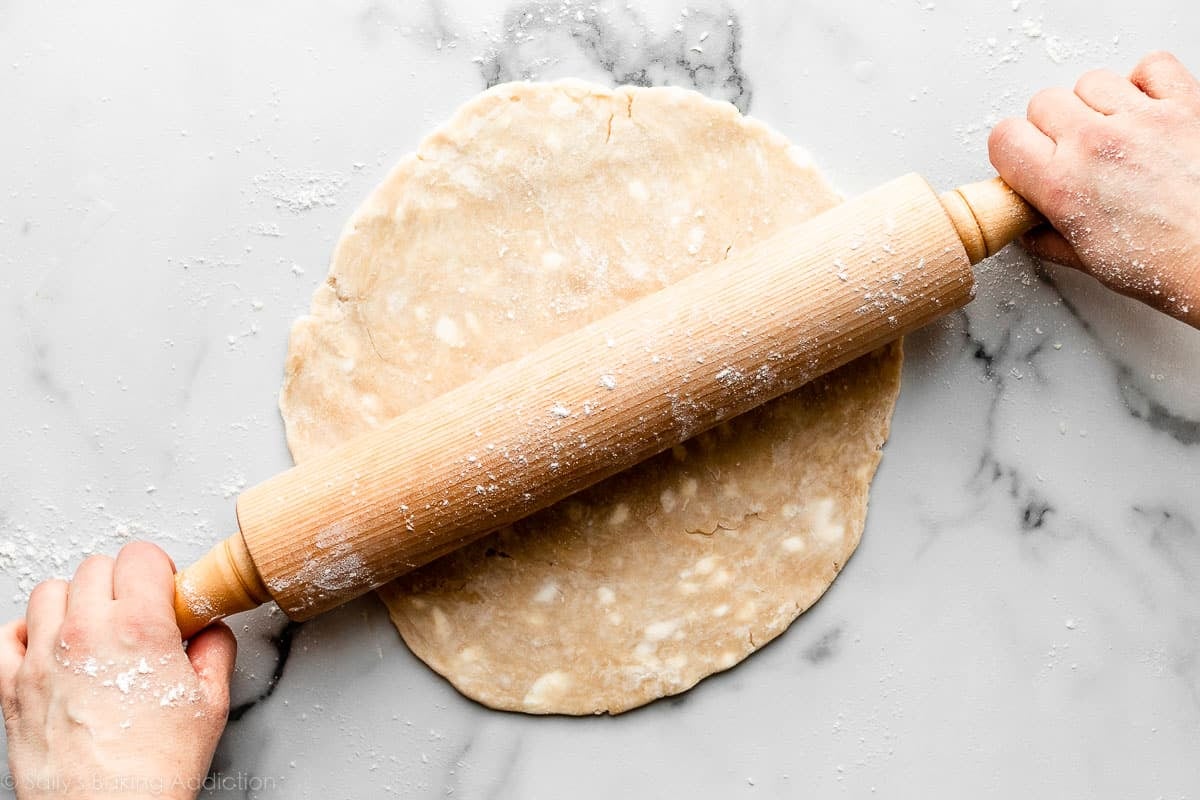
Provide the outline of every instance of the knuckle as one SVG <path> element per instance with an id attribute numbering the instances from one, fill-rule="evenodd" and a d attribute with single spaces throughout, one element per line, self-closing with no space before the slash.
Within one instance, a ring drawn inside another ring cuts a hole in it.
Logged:
<path id="1" fill-rule="evenodd" d="M 1094 69 L 1084 73 L 1077 81 L 1074 88 L 1074 93 L 1081 96 L 1095 94 L 1120 83 L 1127 81 L 1109 69 Z"/>
<path id="2" fill-rule="evenodd" d="M 157 554 L 164 551 L 155 545 L 149 542 L 142 540 L 134 540 L 124 544 L 118 554 L 118 559 L 122 556 L 150 554 Z"/>
<path id="3" fill-rule="evenodd" d="M 1086 91 L 1090 87 L 1100 84 L 1108 79 L 1106 71 L 1098 69 L 1094 69 L 1086 72 L 1080 76 L 1075 85 L 1075 89 L 1077 93 L 1082 90 Z"/>
<path id="4" fill-rule="evenodd" d="M 1082 152 L 1089 157 L 1103 157 L 1121 150 L 1120 136 L 1105 125 L 1092 123 L 1080 126 L 1075 133 L 1075 137 Z"/>
<path id="5" fill-rule="evenodd" d="M 97 553 L 79 562 L 79 566 L 99 566 L 103 564 L 113 564 L 113 559 L 112 555 L 104 555 L 100 553 Z"/>
<path id="6" fill-rule="evenodd" d="M 48 594 L 52 595 L 66 590 L 67 586 L 66 581 L 59 579 L 51 579 L 42 582 L 35 587 L 30 594 L 30 603 L 33 603 L 36 598 L 39 601 L 44 600 Z"/>
<path id="7" fill-rule="evenodd" d="M 1044 113 L 1061 106 L 1066 96 L 1072 93 L 1061 87 L 1050 87 L 1041 90 L 1034 94 L 1029 103 L 1027 111 L 1033 114 Z"/>
<path id="8" fill-rule="evenodd" d="M 1040 203 L 1041 209 L 1052 221 L 1063 218 L 1069 214 L 1074 206 L 1078 204 L 1077 193 L 1072 181 L 1065 175 L 1057 171 L 1051 171 L 1044 176 L 1040 189 L 1041 199 Z"/>
<path id="9" fill-rule="evenodd" d="M 1162 76 L 1164 72 L 1182 68 L 1177 58 L 1171 53 L 1165 50 L 1157 50 L 1149 53 L 1138 62 L 1131 73 L 1131 78 L 1136 81 L 1143 81 L 1151 79 L 1155 75 Z"/>
<path id="10" fill-rule="evenodd" d="M 96 643 L 95 627 L 74 616 L 70 615 L 64 619 L 58 635 L 59 642 L 66 644 L 68 648 L 75 650 L 88 648 Z"/>
<path id="11" fill-rule="evenodd" d="M 1162 49 L 1158 49 L 1150 52 L 1140 60 L 1137 67 L 1146 67 L 1161 64 L 1177 64 L 1178 60 L 1173 53 Z"/>
<path id="12" fill-rule="evenodd" d="M 1038 112 L 1052 102 L 1053 96 L 1051 89 L 1041 89 L 1032 96 L 1027 105 L 1027 116 L 1032 117 L 1037 116 Z"/>
<path id="13" fill-rule="evenodd" d="M 136 563 L 138 569 L 159 571 L 165 569 L 175 572 L 175 564 L 166 551 L 153 543 L 141 540 L 135 540 L 124 545 L 117 555 L 117 561 L 127 566 L 132 562 Z"/>
<path id="14" fill-rule="evenodd" d="M 1010 166 L 1021 159 L 1023 149 L 1021 133 L 1021 129 L 1025 122 L 1014 118 L 1010 118 L 1001 121 L 992 129 L 988 139 L 988 148 L 989 156 L 997 169 L 1003 169 Z"/>
<path id="15" fill-rule="evenodd" d="M 1004 119 L 994 126 L 989 135 L 988 141 L 989 151 L 994 155 L 1004 153 L 1010 149 L 1013 135 L 1013 119 Z"/>
<path id="16" fill-rule="evenodd" d="M 92 569 L 104 566 L 109 566 L 113 563 L 113 559 L 109 556 L 101 554 L 95 554 L 89 556 L 83 560 L 77 569 L 77 573 L 85 568 Z"/>
<path id="17" fill-rule="evenodd" d="M 119 642 L 126 647 L 135 648 L 140 648 L 150 644 L 163 642 L 169 634 L 169 628 L 162 620 L 145 614 L 143 610 L 135 608 L 126 608 L 117 612 L 114 620 L 115 634 Z"/>

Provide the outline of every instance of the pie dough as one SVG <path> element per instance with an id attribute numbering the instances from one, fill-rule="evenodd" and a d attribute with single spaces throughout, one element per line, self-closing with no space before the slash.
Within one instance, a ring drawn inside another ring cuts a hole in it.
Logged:
<path id="1" fill-rule="evenodd" d="M 349 221 L 310 313 L 293 326 L 280 405 L 292 454 L 298 462 L 372 428 L 501 364 L 834 205 L 839 199 L 799 149 L 730 106 L 678 88 L 606 88 L 575 82 L 499 85 L 471 101 L 397 166 Z M 869 491 L 899 389 L 901 349 L 896 343 L 379 589 L 397 628 L 414 653 L 471 698 L 492 707 L 534 713 L 617 713 L 687 689 L 710 674 L 733 666 L 780 633 L 825 591 L 858 545 Z"/>

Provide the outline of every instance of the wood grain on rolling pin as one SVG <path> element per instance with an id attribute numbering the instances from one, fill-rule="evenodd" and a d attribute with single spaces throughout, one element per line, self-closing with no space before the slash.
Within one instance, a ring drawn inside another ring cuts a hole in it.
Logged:
<path id="1" fill-rule="evenodd" d="M 246 545 L 265 587 L 288 615 L 301 620 L 342 603 L 498 527 L 506 525 L 855 358 L 969 301 L 974 289 L 969 257 L 950 217 L 923 178 L 909 174 L 656 293 L 401 416 L 382 429 L 308 461 L 241 494 L 237 516 Z M 601 377 L 617 373 L 616 386 Z"/>

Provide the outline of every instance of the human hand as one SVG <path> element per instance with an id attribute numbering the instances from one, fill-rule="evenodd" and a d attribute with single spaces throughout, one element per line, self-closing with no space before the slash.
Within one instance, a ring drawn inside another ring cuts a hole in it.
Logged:
<path id="1" fill-rule="evenodd" d="M 69 583 L 57 579 L 40 584 L 30 596 L 26 618 L 0 627 L 0 687 L 11 771 L 18 798 L 194 798 L 202 785 L 228 713 L 230 682 L 237 644 L 229 628 L 218 623 L 192 638 L 185 651 L 173 613 L 174 565 L 161 548 L 136 541 L 125 546 L 115 559 L 93 555 L 82 563 Z"/>
<path id="2" fill-rule="evenodd" d="M 1138 299 L 1196 327 L 1200 327 L 1200 84 L 1174 56 L 1160 51 L 1146 56 L 1126 79 L 1104 69 L 1086 73 L 1071 91 L 1055 87 L 1038 93 L 1029 103 L 1026 119 L 1008 118 L 997 125 L 989 138 L 989 157 L 1002 178 L 1041 212 L 1050 224 L 1027 234 L 1022 243 L 1033 255 L 1083 270 L 1112 289 Z"/>

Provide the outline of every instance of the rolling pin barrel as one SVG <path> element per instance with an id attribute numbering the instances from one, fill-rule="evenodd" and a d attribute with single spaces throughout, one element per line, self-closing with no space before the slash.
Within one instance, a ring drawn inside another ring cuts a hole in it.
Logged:
<path id="1" fill-rule="evenodd" d="M 937 196 L 921 176 L 909 175 L 880 187 L 546 345 L 321 456 L 243 492 L 237 506 L 240 531 L 177 577 L 177 614 L 185 637 L 214 619 L 273 600 L 293 619 L 304 619 L 334 607 L 497 528 L 503 527 L 894 340 L 968 302 L 975 291 L 971 266 L 1041 220 L 1034 211 L 997 178 Z"/>

